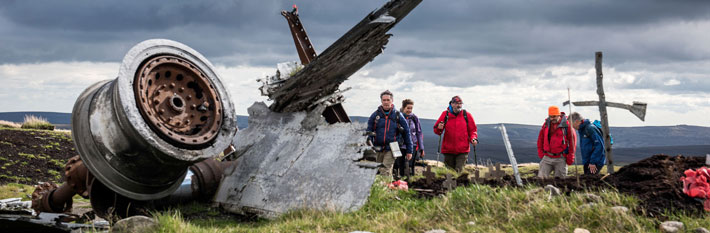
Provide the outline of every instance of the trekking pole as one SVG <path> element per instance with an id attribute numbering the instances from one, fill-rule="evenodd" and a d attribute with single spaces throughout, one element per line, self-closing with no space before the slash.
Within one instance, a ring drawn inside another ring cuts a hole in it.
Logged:
<path id="1" fill-rule="evenodd" d="M 443 136 L 445 132 L 445 127 L 442 131 L 442 132 L 439 136 L 439 140 L 437 150 L 437 158 L 436 163 L 437 161 L 437 167 L 439 162 L 441 151 L 442 136 Z"/>
<path id="2" fill-rule="evenodd" d="M 575 170 L 575 176 L 577 180 L 577 185 L 580 186 L 580 180 L 578 172 L 578 168 L 576 155 L 571 155 L 574 156 L 575 156 L 574 162 Z M 572 114 L 572 105 L 570 91 L 569 87 L 567 88 L 568 92 L 569 110 L 569 114 Z M 574 122 L 571 123 L 574 124 Z"/>
<path id="3" fill-rule="evenodd" d="M 478 170 L 477 154 L 476 149 L 477 146 L 475 145 L 473 146 L 474 150 L 474 155 L 475 165 L 475 169 Z"/>

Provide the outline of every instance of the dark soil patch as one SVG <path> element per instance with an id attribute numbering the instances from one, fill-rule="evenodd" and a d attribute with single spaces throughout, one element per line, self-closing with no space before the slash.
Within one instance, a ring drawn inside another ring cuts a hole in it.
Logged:
<path id="1" fill-rule="evenodd" d="M 0 185 L 11 183 L 19 183 L 32 185 L 42 181 L 62 182 L 64 174 L 63 169 L 66 162 L 73 156 L 78 155 L 75 151 L 73 142 L 69 134 L 50 131 L 40 130 L 0 129 Z"/>
<path id="2" fill-rule="evenodd" d="M 524 184 L 533 184 L 538 186 L 553 185 L 568 195 L 576 191 L 594 191 L 611 188 L 623 193 L 636 196 L 640 201 L 640 206 L 648 216 L 661 217 L 664 213 L 677 212 L 693 215 L 703 214 L 703 207 L 701 202 L 689 197 L 682 192 L 682 183 L 680 179 L 683 175 L 683 171 L 690 169 L 695 169 L 705 166 L 705 157 L 687 157 L 681 156 L 655 155 L 651 157 L 623 167 L 615 173 L 606 177 L 595 175 L 579 175 L 579 184 L 576 177 L 545 179 L 531 178 L 522 180 Z M 430 198 L 447 192 L 443 186 L 444 178 L 437 178 L 429 185 L 422 179 L 412 182 L 409 187 L 416 190 L 427 190 L 418 192 L 420 197 Z M 484 180 L 481 184 L 497 187 L 508 186 L 516 186 L 514 176 L 507 175 L 501 180 Z M 465 186 L 472 183 L 466 176 L 459 176 L 457 180 L 457 186 Z"/>

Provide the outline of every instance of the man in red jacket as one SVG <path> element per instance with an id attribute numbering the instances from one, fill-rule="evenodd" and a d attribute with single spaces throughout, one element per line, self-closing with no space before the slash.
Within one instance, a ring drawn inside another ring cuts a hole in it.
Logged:
<path id="1" fill-rule="evenodd" d="M 445 166 L 454 169 L 458 172 L 462 171 L 467 159 L 470 149 L 469 142 L 475 146 L 478 142 L 477 128 L 474 120 L 471 114 L 462 109 L 462 99 L 458 96 L 454 96 L 449 103 L 448 109 L 441 114 L 434 126 L 434 133 L 438 135 L 444 133 L 443 137 L 443 141 L 441 145 L 441 151 L 445 157 Z"/>
<path id="2" fill-rule="evenodd" d="M 546 119 L 539 134 L 537 144 L 539 158 L 541 159 L 539 167 L 538 177 L 543 178 L 547 178 L 554 169 L 555 177 L 564 177 L 567 173 L 567 166 L 573 164 L 577 139 L 575 130 L 573 130 L 564 113 L 561 113 L 557 106 L 550 106 L 548 109 L 549 118 Z"/>

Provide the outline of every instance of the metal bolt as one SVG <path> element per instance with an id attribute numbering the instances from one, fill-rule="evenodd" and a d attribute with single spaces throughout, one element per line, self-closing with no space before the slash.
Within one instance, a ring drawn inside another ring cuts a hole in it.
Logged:
<path id="1" fill-rule="evenodd" d="M 160 109 L 159 112 L 161 114 L 165 113 L 164 112 L 164 109 Z"/>
<path id="2" fill-rule="evenodd" d="M 179 92 L 183 92 L 184 91 L 184 87 L 180 87 L 179 90 Z"/>
<path id="3" fill-rule="evenodd" d="M 169 87 L 170 85 L 170 88 L 174 88 L 175 86 L 175 84 L 174 83 L 170 83 Z"/>
<path id="4" fill-rule="evenodd" d="M 192 104 L 191 107 L 191 109 L 194 109 L 192 110 L 196 109 L 197 106 L 194 104 Z M 192 116 L 194 116 L 193 114 Z"/>
<path id="5" fill-rule="evenodd" d="M 160 102 L 156 97 L 154 100 L 153 98 L 153 103 L 154 105 L 158 105 Z"/>
<path id="6" fill-rule="evenodd" d="M 187 100 L 191 100 L 192 96 L 190 95 L 189 94 L 186 98 Z"/>

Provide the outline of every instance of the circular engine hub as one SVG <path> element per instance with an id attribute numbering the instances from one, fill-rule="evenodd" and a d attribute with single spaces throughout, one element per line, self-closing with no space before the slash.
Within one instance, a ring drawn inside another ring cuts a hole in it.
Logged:
<path id="1" fill-rule="evenodd" d="M 216 137 L 221 126 L 222 112 L 222 103 L 217 92 L 205 74 L 187 60 L 171 55 L 161 55 L 148 60 L 137 70 L 133 84 L 136 95 L 136 101 L 141 114 L 150 127 L 162 138 L 174 145 L 181 147 L 199 147 L 207 144 Z"/>

